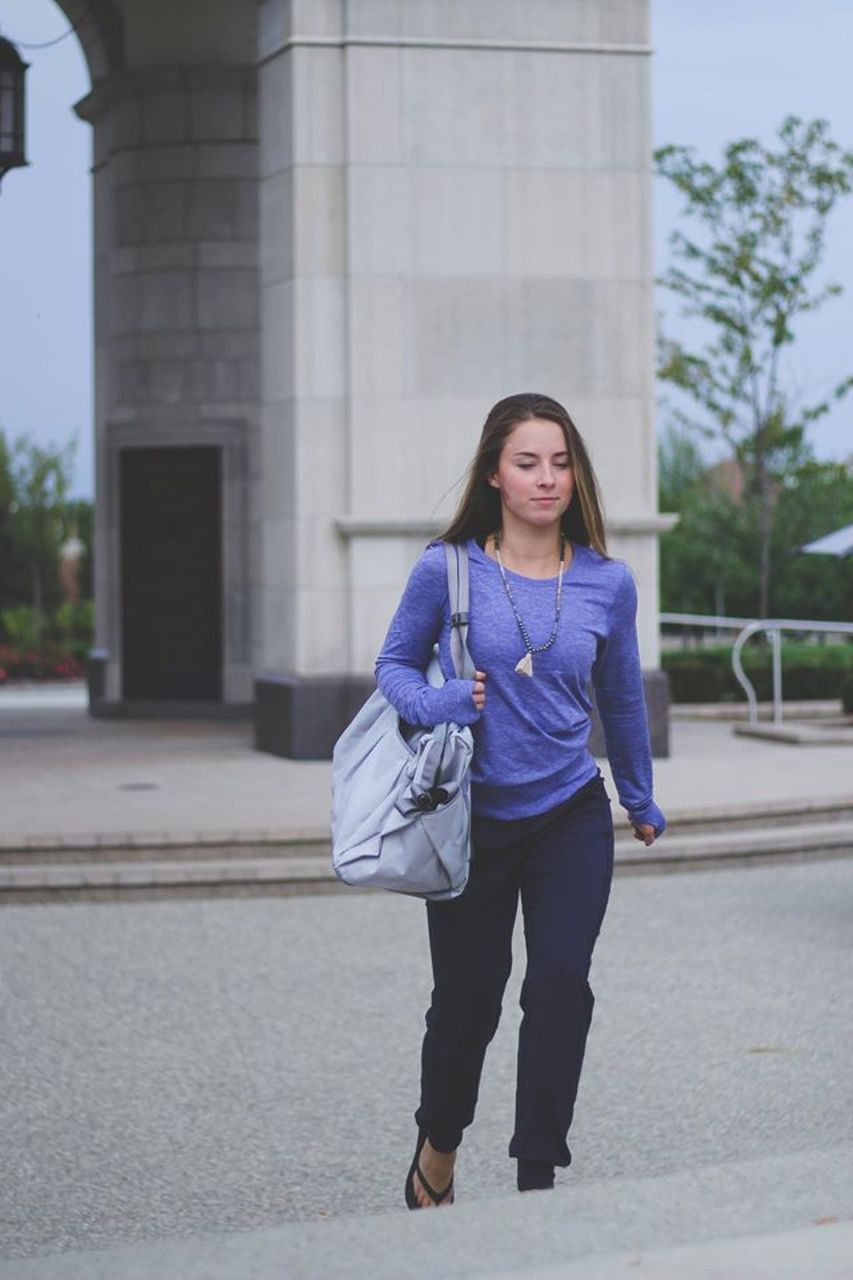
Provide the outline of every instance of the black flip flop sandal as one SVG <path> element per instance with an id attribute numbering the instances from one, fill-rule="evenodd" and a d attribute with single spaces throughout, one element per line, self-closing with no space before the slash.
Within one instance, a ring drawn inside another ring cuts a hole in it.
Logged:
<path id="1" fill-rule="evenodd" d="M 421 1205 L 416 1196 L 413 1180 L 416 1173 L 424 1190 L 436 1206 L 441 1205 L 453 1191 L 454 1181 L 453 1175 L 445 1189 L 440 1192 L 436 1192 L 424 1176 L 419 1164 L 419 1158 L 427 1137 L 426 1132 L 420 1132 L 414 1156 L 405 1182 L 405 1199 L 407 1206 L 410 1210 L 421 1209 L 426 1206 Z M 449 1203 L 453 1203 L 452 1196 Z"/>

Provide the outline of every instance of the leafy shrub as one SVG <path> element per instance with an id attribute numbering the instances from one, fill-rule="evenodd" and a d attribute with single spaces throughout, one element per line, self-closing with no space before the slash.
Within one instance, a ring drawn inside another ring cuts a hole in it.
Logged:
<path id="1" fill-rule="evenodd" d="M 65 602 L 55 611 L 48 634 L 68 656 L 74 658 L 84 669 L 88 653 L 93 644 L 94 632 L 94 602 L 90 600 L 82 600 L 76 603 Z"/>
<path id="2" fill-rule="evenodd" d="M 784 700 L 836 699 L 842 696 L 842 687 L 853 671 L 853 645 L 810 645 L 794 643 L 782 645 L 782 692 Z M 731 650 L 727 647 L 716 647 L 697 651 L 663 653 L 662 666 L 669 676 L 672 701 L 688 702 L 745 701 L 746 696 L 731 667 Z M 771 701 L 773 694 L 772 657 L 769 649 L 746 646 L 741 655 L 746 675 L 754 687 L 758 701 Z"/>
<path id="3" fill-rule="evenodd" d="M 0 663 L 0 683 L 12 679 L 62 679 L 79 678 L 84 671 L 87 655 L 93 641 L 94 627 L 94 603 L 89 599 L 75 603 L 65 602 L 57 608 L 51 617 L 42 619 L 41 638 L 39 633 L 37 612 L 29 606 L 22 605 L 0 611 L 0 626 L 5 644 L 0 646 L 5 657 Z"/>
<path id="4" fill-rule="evenodd" d="M 83 642 L 87 648 L 91 647 L 94 630 L 94 602 L 90 600 L 82 600 L 75 603 L 66 601 L 57 608 L 52 619 L 51 631 L 66 641 L 75 640 Z"/>
<path id="5" fill-rule="evenodd" d="M 671 700 L 675 702 L 693 703 L 702 702 L 714 702 L 722 700 L 726 685 L 724 672 L 715 664 L 706 663 L 697 657 L 670 665 L 664 662 L 664 669 L 668 671 Z"/>
<path id="6" fill-rule="evenodd" d="M 0 610 L 0 622 L 5 640 L 11 645 L 19 649 L 35 649 L 39 641 L 39 620 L 36 610 L 26 604 Z"/>

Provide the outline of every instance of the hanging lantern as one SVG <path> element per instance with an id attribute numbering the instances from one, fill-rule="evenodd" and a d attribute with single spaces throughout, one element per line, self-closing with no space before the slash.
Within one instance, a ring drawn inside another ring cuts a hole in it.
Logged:
<path id="1" fill-rule="evenodd" d="M 14 46 L 4 38 L 0 37 L 0 180 L 11 168 L 27 165 L 24 150 L 24 119 L 25 111 L 24 80 L 28 64 L 23 62 Z"/>

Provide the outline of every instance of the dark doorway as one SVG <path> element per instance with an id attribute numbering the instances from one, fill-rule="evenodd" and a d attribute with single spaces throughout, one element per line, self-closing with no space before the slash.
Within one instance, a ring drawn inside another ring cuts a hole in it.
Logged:
<path id="1" fill-rule="evenodd" d="M 192 699 L 221 700 L 222 634 L 221 498 L 220 449 L 213 447 L 122 448 L 120 452 L 121 578 L 124 699 L 169 700 Z"/>

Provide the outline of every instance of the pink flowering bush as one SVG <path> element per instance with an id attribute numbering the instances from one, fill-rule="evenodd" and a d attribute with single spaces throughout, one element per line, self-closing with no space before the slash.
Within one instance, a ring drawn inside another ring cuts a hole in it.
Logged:
<path id="1" fill-rule="evenodd" d="M 62 603 L 54 612 L 40 616 L 28 604 L 0 610 L 0 684 L 18 680 L 55 681 L 79 680 L 85 676 L 87 655 L 93 641 L 94 609 L 92 600 Z"/>
<path id="2" fill-rule="evenodd" d="M 75 680 L 84 677 L 84 667 L 80 659 L 54 644 L 46 644 L 40 650 L 32 649 L 20 650 L 11 645 L 0 645 L 0 684 L 16 680 Z"/>

